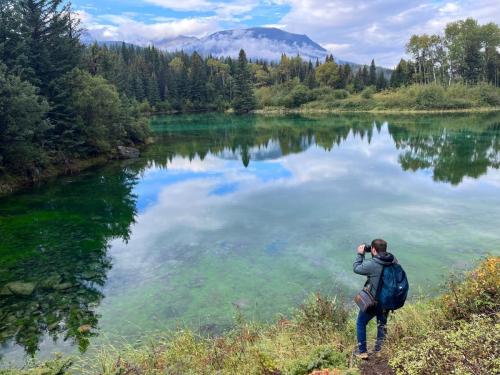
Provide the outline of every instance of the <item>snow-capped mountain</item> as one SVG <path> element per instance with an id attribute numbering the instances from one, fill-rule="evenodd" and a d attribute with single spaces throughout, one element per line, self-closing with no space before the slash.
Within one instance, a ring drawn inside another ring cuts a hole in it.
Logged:
<path id="1" fill-rule="evenodd" d="M 318 44 L 311 40 L 308 36 L 290 33 L 276 28 L 255 27 L 255 28 L 220 31 L 203 38 L 196 38 L 183 36 L 173 39 L 152 43 L 159 48 L 170 51 L 183 50 L 188 53 L 196 51 L 203 55 L 211 55 L 216 57 L 223 56 L 227 56 L 236 57 L 242 47 L 245 51 L 248 58 L 255 59 L 279 60 L 283 52 L 289 56 L 294 56 L 298 54 L 305 60 L 314 60 L 318 59 L 323 60 L 327 54 L 327 50 Z"/>

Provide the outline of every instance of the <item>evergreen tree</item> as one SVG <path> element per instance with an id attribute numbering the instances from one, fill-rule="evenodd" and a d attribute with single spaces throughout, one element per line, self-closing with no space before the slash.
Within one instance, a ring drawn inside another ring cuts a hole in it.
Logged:
<path id="1" fill-rule="evenodd" d="M 206 85 L 207 81 L 207 75 L 204 63 L 200 55 L 195 51 L 191 57 L 191 64 L 189 72 L 190 92 L 190 101 L 194 104 L 195 108 L 201 108 L 206 107 L 207 93 L 207 89 Z"/>
<path id="2" fill-rule="evenodd" d="M 353 80 L 353 86 L 355 91 L 358 92 L 362 91 L 364 88 L 365 87 L 363 74 L 362 72 L 362 68 L 359 68 L 356 73 Z"/>
<path id="3" fill-rule="evenodd" d="M 381 91 L 387 88 L 387 81 L 384 75 L 383 71 L 380 71 L 376 81 L 376 87 L 377 91 Z"/>
<path id="4" fill-rule="evenodd" d="M 37 89 L 27 82 L 22 82 L 20 78 L 7 72 L 6 66 L 0 63 L 0 175 L 7 170 L 21 174 L 28 173 L 35 177 L 36 168 L 42 165 L 46 155 L 36 142 L 37 138 L 44 132 L 48 124 L 45 118 L 48 107 L 47 102 L 37 94 Z"/>
<path id="5" fill-rule="evenodd" d="M 364 87 L 369 85 L 370 83 L 370 78 L 367 66 L 365 65 L 364 65 L 361 71 L 361 80 L 363 84 Z"/>
<path id="6" fill-rule="evenodd" d="M 236 72 L 234 86 L 234 91 L 232 105 L 235 112 L 240 113 L 249 112 L 255 108 L 255 97 L 253 91 L 250 71 L 248 65 L 246 55 L 243 49 L 241 48 L 236 66 Z"/>
<path id="7" fill-rule="evenodd" d="M 407 62 L 403 59 L 402 58 L 396 67 L 393 71 L 391 75 L 390 82 L 390 86 L 393 87 L 400 87 L 406 85 L 410 82 L 409 69 Z"/>
<path id="8" fill-rule="evenodd" d="M 153 106 L 157 105 L 160 99 L 158 81 L 155 74 L 153 72 L 149 78 L 148 77 L 147 84 L 147 99 L 149 103 Z"/>
<path id="9" fill-rule="evenodd" d="M 368 85 L 375 86 L 376 86 L 377 80 L 376 66 L 375 65 L 374 59 L 373 58 L 370 65 L 369 74 Z"/>

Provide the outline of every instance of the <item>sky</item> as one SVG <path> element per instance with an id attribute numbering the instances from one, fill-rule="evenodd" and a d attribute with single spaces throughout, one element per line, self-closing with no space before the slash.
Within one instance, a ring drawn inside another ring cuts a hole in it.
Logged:
<path id="1" fill-rule="evenodd" d="M 139 44 L 146 44 L 183 35 L 201 37 L 220 30 L 245 28 L 259 26 L 280 28 L 287 31 L 306 35 L 330 51 L 339 59 L 360 63 L 369 63 L 373 57 L 378 65 L 393 68 L 404 54 L 405 44 L 412 34 L 431 33 L 440 33 L 448 22 L 471 17 L 482 23 L 494 22 L 500 23 L 500 0 L 450 1 L 377 0 L 364 1 L 356 0 L 149 0 L 73 0 L 73 5 L 89 34 L 97 40 L 116 40 Z"/>

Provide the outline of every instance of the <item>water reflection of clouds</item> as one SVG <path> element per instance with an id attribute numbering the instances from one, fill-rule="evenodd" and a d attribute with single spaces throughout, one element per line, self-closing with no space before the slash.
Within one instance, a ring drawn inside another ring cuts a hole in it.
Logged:
<path id="1" fill-rule="evenodd" d="M 213 184 L 217 185 L 206 194 L 219 196 L 237 192 L 242 184 L 248 188 L 256 183 L 267 182 L 292 178 L 292 173 L 280 162 L 257 161 L 252 163 L 247 169 L 243 166 L 240 160 L 234 159 L 221 160 L 216 156 L 209 154 L 203 161 L 198 158 L 191 160 L 180 157 L 175 157 L 166 169 L 153 167 L 145 172 L 143 177 L 134 189 L 134 193 L 138 196 L 137 208 L 140 214 L 157 203 L 159 193 L 169 186 L 193 180 L 199 180 L 200 185 Z"/>

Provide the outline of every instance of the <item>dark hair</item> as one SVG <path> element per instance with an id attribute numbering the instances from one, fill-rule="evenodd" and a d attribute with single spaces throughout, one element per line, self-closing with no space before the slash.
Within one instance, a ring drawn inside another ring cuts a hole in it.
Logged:
<path id="1" fill-rule="evenodd" d="M 385 240 L 381 239 L 374 239 L 371 244 L 372 248 L 376 248 L 374 249 L 378 252 L 376 253 L 382 253 L 382 254 L 387 252 L 387 243 Z"/>

